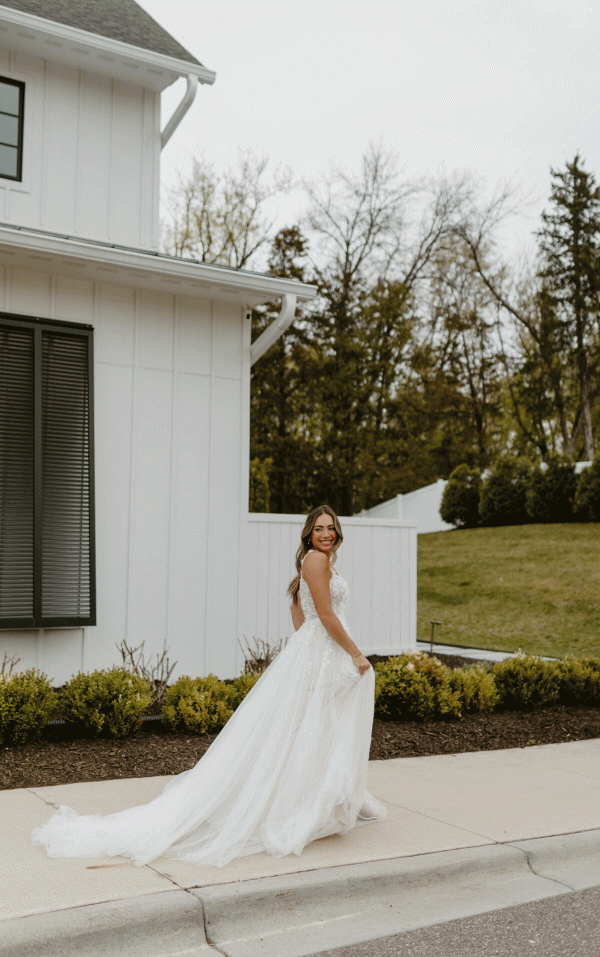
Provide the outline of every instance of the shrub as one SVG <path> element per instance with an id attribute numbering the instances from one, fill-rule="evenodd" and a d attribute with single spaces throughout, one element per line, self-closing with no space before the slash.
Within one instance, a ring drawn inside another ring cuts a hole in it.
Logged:
<path id="1" fill-rule="evenodd" d="M 104 734 L 111 737 L 124 737 L 132 733 L 141 725 L 141 719 L 148 707 L 152 697 L 149 681 L 132 674 L 123 668 L 114 668 L 110 670 L 98 670 L 91 673 L 80 673 L 73 676 L 60 692 L 60 707 L 66 721 L 82 724 L 86 734 L 93 736 Z"/>
<path id="2" fill-rule="evenodd" d="M 574 464 L 571 460 L 557 456 L 550 458 L 545 469 L 537 465 L 531 472 L 530 483 L 526 496 L 526 505 L 528 514 L 535 519 L 548 522 L 568 522 L 572 520 L 574 503 L 577 481 Z"/>
<path id="3" fill-rule="evenodd" d="M 162 714 L 162 721 L 174 731 L 182 730 L 199 735 L 220 731 L 232 715 L 231 699 L 241 692 L 242 686 L 238 685 L 237 692 L 230 692 L 228 684 L 219 680 L 213 673 L 206 677 L 193 679 L 188 676 L 181 676 L 168 691 Z"/>
<path id="4" fill-rule="evenodd" d="M 443 520 L 458 527 L 475 527 L 479 521 L 479 509 L 481 493 L 481 472 L 477 469 L 471 469 L 467 464 L 461 464 L 451 473 L 444 490 L 440 507 L 440 515 Z"/>
<path id="5" fill-rule="evenodd" d="M 386 663 L 379 663 L 376 668 L 375 710 L 377 717 L 389 720 L 398 720 L 404 718 L 414 718 L 422 720 L 437 716 L 460 717 L 461 705 L 459 694 L 451 688 L 449 677 L 449 669 L 440 663 L 439 659 L 419 652 L 412 654 L 405 654 L 388 659 Z"/>
<path id="6" fill-rule="evenodd" d="M 518 652 L 515 657 L 494 664 L 491 671 L 499 696 L 498 707 L 507 710 L 518 710 L 536 705 L 550 702 L 558 697 L 560 682 L 559 663 L 544 661 L 541 657 Z"/>
<path id="7" fill-rule="evenodd" d="M 455 669 L 450 672 L 449 681 L 451 689 L 459 695 L 462 713 L 489 712 L 495 709 L 499 700 L 499 694 L 493 676 L 485 666 L 479 665 Z"/>
<path id="8" fill-rule="evenodd" d="M 569 656 L 560 663 L 558 668 L 559 676 L 559 695 L 561 703 L 566 704 L 595 703 L 600 702 L 600 660 L 592 657 L 573 658 Z"/>
<path id="9" fill-rule="evenodd" d="M 597 455 L 590 466 L 583 469 L 579 475 L 575 498 L 575 512 L 583 518 L 592 521 L 600 521 L 600 455 Z"/>
<path id="10" fill-rule="evenodd" d="M 242 701 L 259 679 L 260 675 L 245 673 L 232 681 L 228 688 L 228 702 L 230 707 L 234 710 L 238 708 Z"/>
<path id="11" fill-rule="evenodd" d="M 506 525 L 527 523 L 529 519 L 526 510 L 526 496 L 530 481 L 531 463 L 526 458 L 507 455 L 498 459 L 491 474 L 483 484 L 481 492 L 480 513 L 482 521 L 489 525 Z"/>
<path id="12" fill-rule="evenodd" d="M 23 745 L 37 736 L 43 728 L 56 706 L 55 697 L 46 675 L 31 669 L 23 672 L 13 672 L 0 675 L 0 744 L 12 744 Z"/>

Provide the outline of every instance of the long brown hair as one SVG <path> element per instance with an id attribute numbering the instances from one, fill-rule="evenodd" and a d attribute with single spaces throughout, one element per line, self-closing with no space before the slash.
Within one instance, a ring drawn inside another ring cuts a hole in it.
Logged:
<path id="1" fill-rule="evenodd" d="M 292 597 L 292 603 L 296 604 L 298 597 L 303 559 L 312 548 L 311 538 L 315 522 L 320 515 L 326 514 L 333 518 L 336 535 L 336 540 L 332 548 L 332 565 L 335 561 L 337 551 L 343 540 L 343 536 L 339 520 L 334 511 L 328 505 L 322 505 L 312 510 L 307 517 L 301 536 L 301 543 L 296 553 L 295 562 L 297 573 L 290 583 L 286 593 Z"/>

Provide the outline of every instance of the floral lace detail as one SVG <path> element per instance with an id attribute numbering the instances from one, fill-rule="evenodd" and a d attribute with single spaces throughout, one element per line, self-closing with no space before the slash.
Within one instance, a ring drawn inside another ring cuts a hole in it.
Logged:
<path id="1" fill-rule="evenodd" d="M 338 615 L 342 614 L 349 595 L 349 587 L 346 581 L 338 574 L 334 572 L 330 581 L 330 591 L 333 611 Z M 300 602 L 306 620 L 318 617 L 312 597 L 307 584 L 301 574 L 300 583 Z"/>

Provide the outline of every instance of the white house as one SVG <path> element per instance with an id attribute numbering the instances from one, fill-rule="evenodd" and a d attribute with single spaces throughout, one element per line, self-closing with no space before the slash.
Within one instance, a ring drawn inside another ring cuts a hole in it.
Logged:
<path id="1" fill-rule="evenodd" d="M 179 674 L 239 674 L 241 659 L 237 639 L 252 630 L 257 592 L 247 572 L 251 533 L 248 512 L 249 404 L 250 368 L 293 318 L 296 298 L 312 299 L 314 287 L 269 276 L 169 257 L 158 253 L 160 152 L 192 103 L 197 84 L 211 84 L 215 77 L 132 0 L 100 0 L 79 4 L 55 0 L 8 0 L 0 5 L 0 654 L 20 657 L 20 667 L 38 667 L 59 685 L 75 672 L 120 662 L 116 644 L 145 645 L 146 658 L 169 645 Z M 283 304 L 280 320 L 251 346 L 249 308 L 280 297 Z M 160 130 L 160 93 L 181 77 L 187 78 L 187 91 L 170 121 Z M 412 530 L 409 524 L 396 522 L 389 542 L 394 555 Z M 402 645 L 414 643 L 414 608 L 409 611 Z M 285 575 L 291 574 L 290 559 L 285 552 Z"/>

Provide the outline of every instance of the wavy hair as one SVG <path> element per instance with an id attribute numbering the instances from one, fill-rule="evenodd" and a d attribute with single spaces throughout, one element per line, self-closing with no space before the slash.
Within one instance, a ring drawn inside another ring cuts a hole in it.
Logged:
<path id="1" fill-rule="evenodd" d="M 301 534 L 301 543 L 296 553 L 295 560 L 296 576 L 292 579 L 286 593 L 291 596 L 293 605 L 297 603 L 301 577 L 302 561 L 312 548 L 311 538 L 315 522 L 320 515 L 327 514 L 333 519 L 336 535 L 336 540 L 332 548 L 331 564 L 335 563 L 337 551 L 343 540 L 343 536 L 339 520 L 334 511 L 328 505 L 322 505 L 312 510 L 308 515 Z"/>

